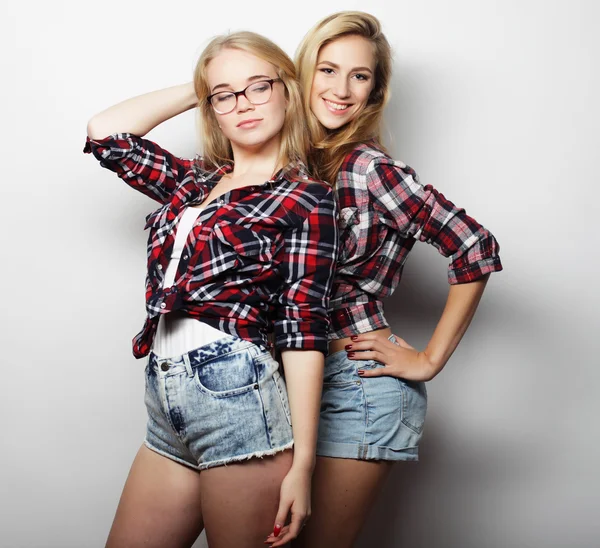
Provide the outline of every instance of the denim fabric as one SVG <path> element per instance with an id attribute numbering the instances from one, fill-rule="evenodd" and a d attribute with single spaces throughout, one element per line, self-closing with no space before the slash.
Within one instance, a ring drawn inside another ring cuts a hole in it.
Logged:
<path id="1" fill-rule="evenodd" d="M 321 408 L 317 454 L 323 456 L 369 460 L 418 460 L 418 444 L 422 435 L 427 406 L 427 396 L 425 383 L 408 381 L 388 376 L 360 378 L 357 370 L 384 367 L 381 363 L 373 360 L 365 361 L 355 361 L 348 359 L 345 350 L 329 355 L 326 360 L 323 392 Z"/>
<path id="2" fill-rule="evenodd" d="M 149 448 L 171 459 L 199 470 L 256 457 L 272 455 L 293 445 L 290 413 L 285 384 L 279 372 L 279 365 L 267 350 L 248 341 L 232 337 L 226 337 L 174 358 L 162 358 L 150 353 L 146 374 L 146 390 L 145 401 L 148 413 L 146 444 Z"/>

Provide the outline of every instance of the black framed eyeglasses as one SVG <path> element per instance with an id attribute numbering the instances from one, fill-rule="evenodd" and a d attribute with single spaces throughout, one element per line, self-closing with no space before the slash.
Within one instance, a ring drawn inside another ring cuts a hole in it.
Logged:
<path id="1" fill-rule="evenodd" d="M 234 92 L 230 91 L 224 91 L 215 93 L 207 97 L 207 101 L 210 103 L 215 111 L 220 114 L 226 114 L 231 112 L 236 108 L 239 95 L 244 95 L 249 102 L 254 105 L 258 105 L 267 103 L 271 97 L 274 83 L 283 81 L 279 78 L 274 79 L 267 79 L 254 82 L 241 91 Z"/>

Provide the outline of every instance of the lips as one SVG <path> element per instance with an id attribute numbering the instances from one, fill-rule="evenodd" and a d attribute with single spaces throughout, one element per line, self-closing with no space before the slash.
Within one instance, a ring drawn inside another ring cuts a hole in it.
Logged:
<path id="1" fill-rule="evenodd" d="M 241 128 L 252 128 L 257 126 L 262 120 L 263 119 L 247 119 L 249 120 L 244 120 L 238 123 L 236 127 Z"/>
<path id="2" fill-rule="evenodd" d="M 328 111 L 335 115 L 345 114 L 348 110 L 351 105 L 349 104 L 339 103 L 325 99 L 323 98 L 324 103 Z"/>

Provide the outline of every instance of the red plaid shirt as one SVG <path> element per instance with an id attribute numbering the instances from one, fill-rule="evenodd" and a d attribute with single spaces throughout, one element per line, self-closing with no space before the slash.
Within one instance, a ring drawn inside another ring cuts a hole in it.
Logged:
<path id="1" fill-rule="evenodd" d="M 274 321 L 275 345 L 280 349 L 315 349 L 326 353 L 329 322 L 327 310 L 337 254 L 337 209 L 332 188 L 310 179 L 302 164 L 291 164 L 278 172 L 272 180 L 261 185 L 234 189 L 204 208 L 187 239 L 172 288 L 163 288 L 164 277 L 172 252 L 178 221 L 186 207 L 202 203 L 219 179 L 233 168 L 229 166 L 210 171 L 200 158 L 189 160 L 176 157 L 149 140 L 125 133 L 99 140 L 87 139 L 84 152 L 93 153 L 103 166 L 113 171 L 132 187 L 161 203 L 160 208 L 147 216 L 148 242 L 148 268 L 146 282 L 146 303 L 147 317 L 143 330 L 133 339 L 133 353 L 138 358 L 149 354 L 161 315 L 178 309 L 228 334 L 267 346 L 267 332 Z"/>
<path id="2" fill-rule="evenodd" d="M 332 328 L 329 338 L 336 339 L 389 326 L 384 317 L 382 299 L 392 294 L 399 282 L 406 259 L 416 240 L 433 244 L 443 256 L 452 257 L 448 275 L 450 284 L 471 282 L 491 272 L 502 270 L 499 253 L 499 245 L 491 233 L 429 185 L 423 186 L 413 170 L 401 162 L 393 160 L 371 143 L 358 146 L 347 156 L 337 177 L 336 186 L 340 211 L 340 254 L 330 305 Z"/>

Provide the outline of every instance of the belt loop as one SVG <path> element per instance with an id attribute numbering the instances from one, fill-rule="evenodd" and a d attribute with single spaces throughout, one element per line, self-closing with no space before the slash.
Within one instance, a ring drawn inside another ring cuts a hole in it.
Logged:
<path id="1" fill-rule="evenodd" d="M 193 377 L 194 374 L 191 365 L 189 357 L 189 353 L 185 353 L 184 355 L 183 353 L 183 359 L 188 377 Z"/>

